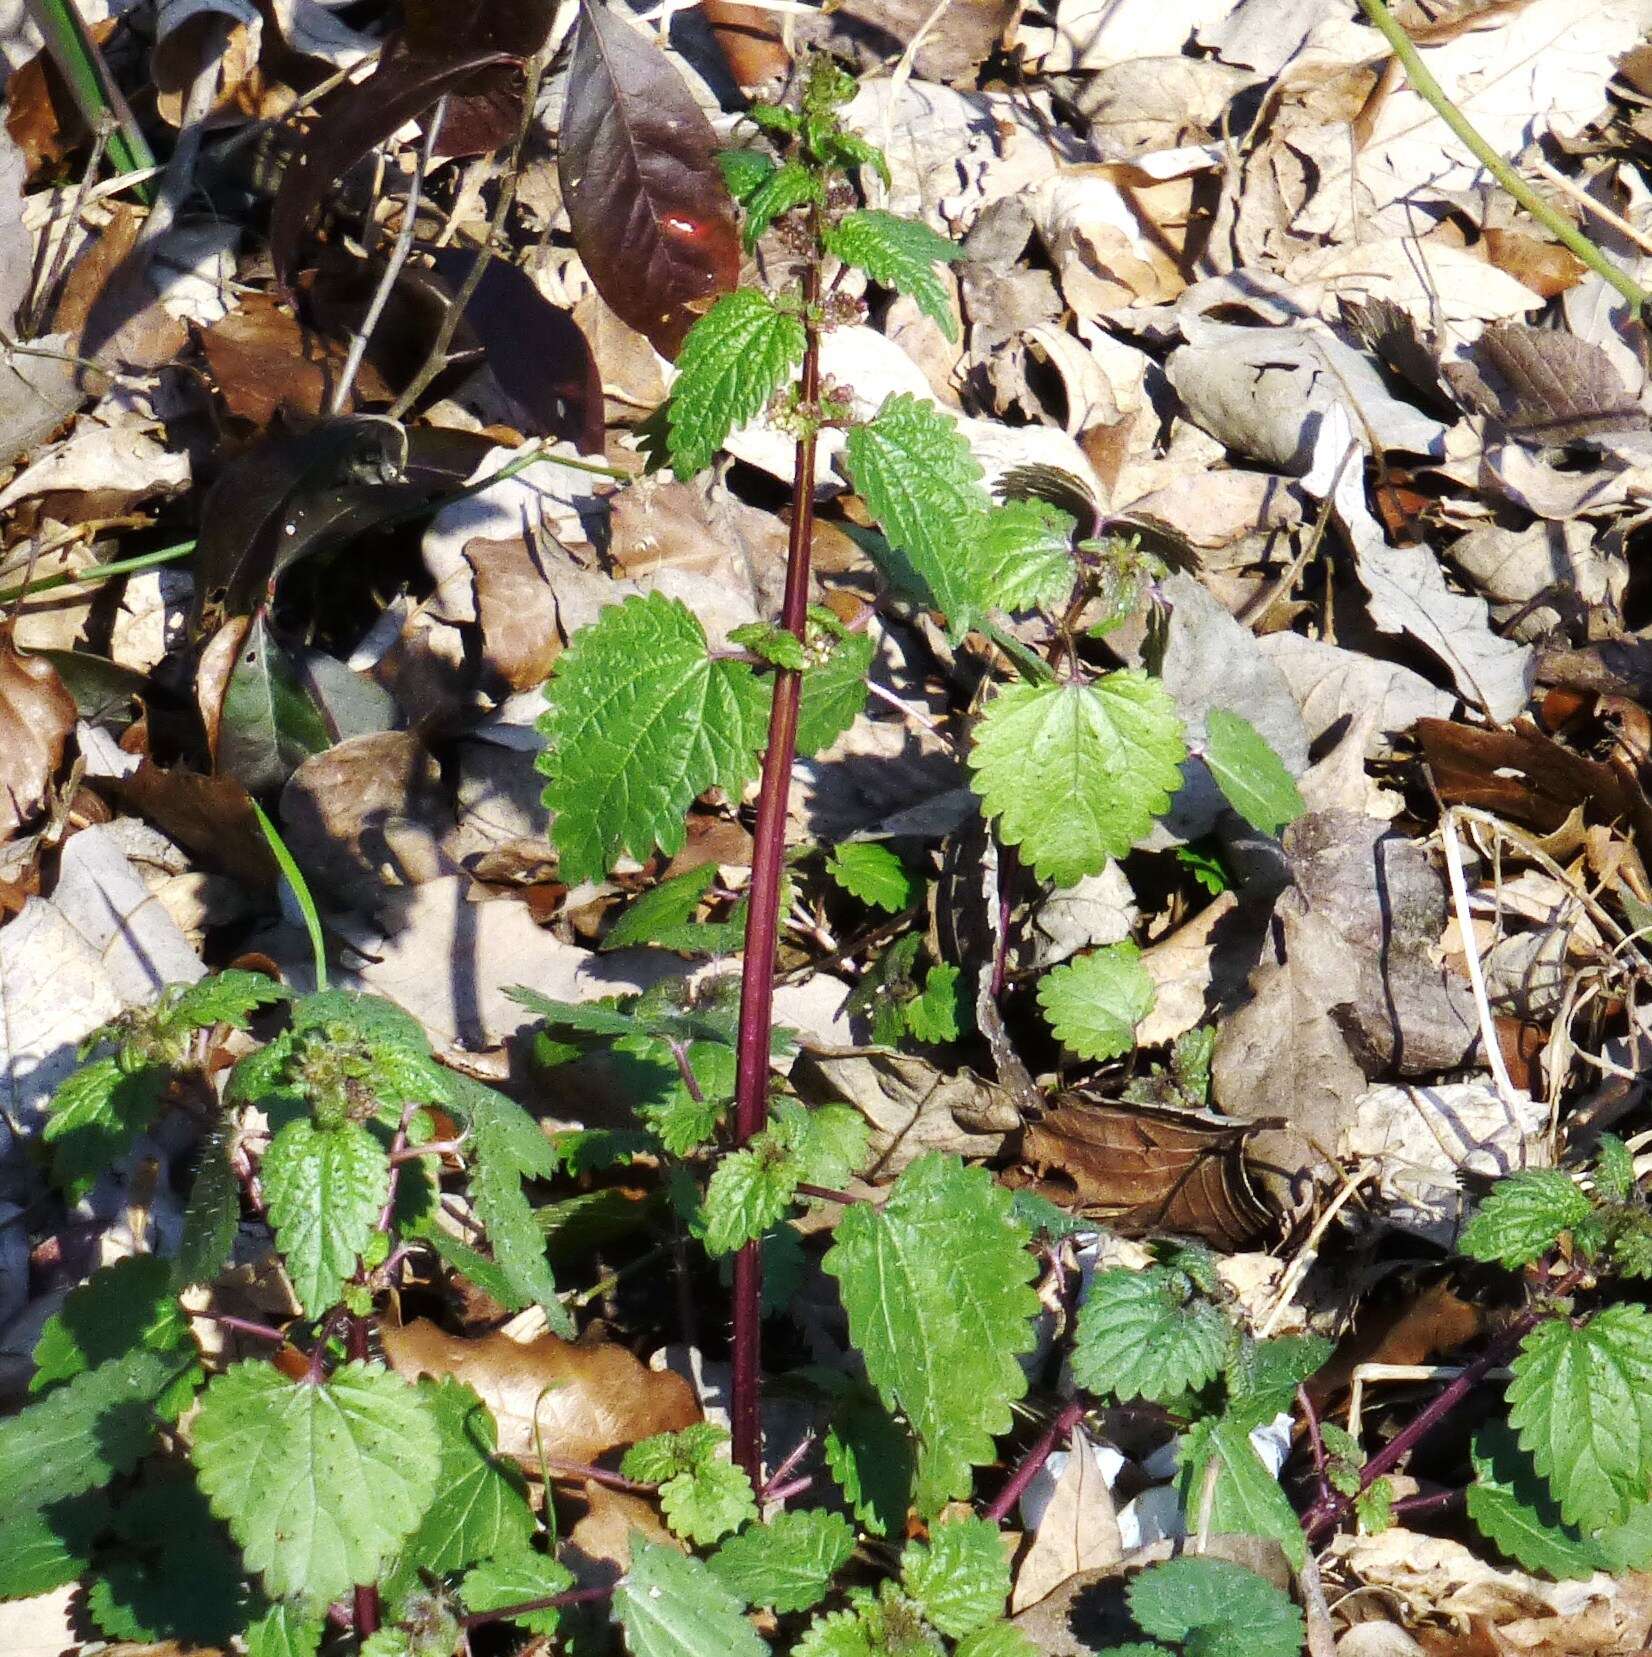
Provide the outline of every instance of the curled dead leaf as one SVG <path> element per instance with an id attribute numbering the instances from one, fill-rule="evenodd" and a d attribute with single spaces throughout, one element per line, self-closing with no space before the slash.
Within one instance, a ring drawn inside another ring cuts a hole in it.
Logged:
<path id="1" fill-rule="evenodd" d="M 476 1340 L 447 1335 L 426 1319 L 420 1319 L 399 1328 L 385 1328 L 382 1342 L 392 1368 L 408 1377 L 453 1375 L 473 1388 L 496 1417 L 499 1450 L 537 1468 L 542 1453 L 553 1460 L 589 1464 L 610 1450 L 661 1432 L 681 1430 L 703 1418 L 688 1382 L 674 1373 L 652 1371 L 623 1347 L 609 1343 L 577 1344 L 548 1333 L 523 1344 L 498 1331 Z"/>
<path id="2" fill-rule="evenodd" d="M 1202 1237 L 1223 1249 L 1241 1249 L 1255 1242 L 1272 1221 L 1272 1213 L 1252 1182 L 1243 1151 L 1246 1138 L 1264 1124 L 1233 1122 L 1201 1112 L 1097 1101 L 1074 1094 L 1062 1095 L 1055 1108 L 1026 1130 L 1021 1154 L 1038 1176 L 1025 1182 L 1060 1205 L 1080 1210 L 1128 1236 L 1163 1230 Z"/>
<path id="3" fill-rule="evenodd" d="M 76 705 L 50 661 L 18 651 L 9 628 L 0 632 L 0 841 L 13 837 L 44 805 L 76 720 Z"/>

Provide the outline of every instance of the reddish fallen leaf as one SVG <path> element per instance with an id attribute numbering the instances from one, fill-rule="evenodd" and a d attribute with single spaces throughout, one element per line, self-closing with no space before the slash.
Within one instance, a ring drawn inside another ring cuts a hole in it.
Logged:
<path id="1" fill-rule="evenodd" d="M 50 661 L 18 651 L 9 627 L 0 630 L 0 842 L 11 838 L 41 810 L 47 800 L 77 718 L 76 705 Z"/>
<path id="2" fill-rule="evenodd" d="M 688 1382 L 671 1371 L 652 1371 L 623 1347 L 609 1343 L 571 1343 L 549 1333 L 523 1344 L 500 1332 L 474 1340 L 448 1335 L 424 1318 L 401 1327 L 384 1329 L 383 1344 L 392 1367 L 408 1377 L 455 1375 L 475 1390 L 496 1417 L 499 1449 L 536 1468 L 541 1454 L 560 1461 L 589 1464 L 608 1451 L 661 1432 L 681 1430 L 703 1418 Z"/>
<path id="3" fill-rule="evenodd" d="M 701 9 L 736 84 L 748 92 L 784 79 L 791 66 L 792 56 L 786 46 L 776 16 L 735 0 L 703 0 Z"/>
<path id="4" fill-rule="evenodd" d="M 434 154 L 449 157 L 484 154 L 512 140 L 521 122 L 523 82 L 517 65 L 529 59 L 545 44 L 558 7 L 554 0 L 488 0 L 484 5 L 456 6 L 445 0 L 408 0 L 403 9 L 407 48 L 415 56 L 437 62 L 488 47 L 514 61 L 480 71 L 451 90 Z"/>
<path id="5" fill-rule="evenodd" d="M 230 876 L 253 890 L 273 890 L 278 868 L 258 827 L 248 792 L 232 779 L 161 767 L 146 759 L 136 772 L 125 778 L 100 780 L 99 786 L 125 808 L 150 822 L 191 853 L 206 869 Z"/>
<path id="6" fill-rule="evenodd" d="M 1606 764 L 1572 752 L 1523 718 L 1506 730 L 1488 730 L 1435 719 L 1422 719 L 1414 728 L 1435 786 L 1443 802 L 1477 807 L 1546 833 L 1559 828 L 1577 807 L 1583 806 L 1592 820 L 1625 825 L 1635 837 L 1644 855 L 1652 854 L 1652 808 L 1627 766 Z"/>
<path id="7" fill-rule="evenodd" d="M 1070 1093 L 1025 1133 L 1021 1155 L 1039 1176 L 1033 1187 L 1060 1205 L 1102 1220 L 1127 1236 L 1162 1230 L 1199 1236 L 1225 1249 L 1251 1246 L 1274 1218 L 1249 1177 L 1243 1143 L 1262 1123 L 1235 1123 L 1189 1111 L 1092 1101 Z"/>
<path id="8" fill-rule="evenodd" d="M 62 75 L 44 49 L 12 73 L 5 84 L 6 128 L 26 159 L 28 184 L 34 184 L 54 174 L 65 160 L 90 139 L 91 134 Z M 91 26 L 92 37 L 101 43 L 115 27 L 113 19 Z"/>
<path id="9" fill-rule="evenodd" d="M 739 240 L 732 205 L 714 158 L 719 141 L 668 57 L 599 3 L 582 0 L 557 164 L 576 247 L 598 292 L 622 321 L 647 336 L 661 354 L 674 358 L 689 328 L 717 296 L 736 287 L 740 265 Z"/>
<path id="10" fill-rule="evenodd" d="M 536 435 L 567 438 L 585 453 L 602 454 L 605 432 L 602 379 L 589 342 L 569 312 L 549 302 L 525 270 L 495 258 L 489 262 L 465 311 L 460 327 L 469 331 L 498 383 L 531 421 Z M 469 253 L 446 248 L 435 255 L 435 268 L 451 290 L 457 291 L 467 277 L 474 256 Z"/>
<path id="11" fill-rule="evenodd" d="M 345 345 L 302 326 L 296 317 L 267 294 L 248 295 L 237 309 L 199 334 L 200 342 L 223 402 L 231 414 L 263 428 L 279 413 L 315 416 L 326 411 L 348 350 Z M 368 403 L 389 403 L 392 395 L 370 358 L 361 365 L 346 407 L 347 412 Z"/>

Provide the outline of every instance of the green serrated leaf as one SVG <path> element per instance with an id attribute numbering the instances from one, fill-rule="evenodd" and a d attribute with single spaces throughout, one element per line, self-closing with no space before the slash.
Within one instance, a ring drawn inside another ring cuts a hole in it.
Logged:
<path id="1" fill-rule="evenodd" d="M 820 203 L 825 201 L 825 187 L 815 175 L 796 162 L 787 162 L 768 173 L 749 190 L 742 203 L 746 211 L 746 219 L 742 231 L 742 243 L 748 253 L 754 251 L 758 241 L 778 217 L 806 203 Z"/>
<path id="2" fill-rule="evenodd" d="M 855 1548 L 854 1530 L 841 1515 L 818 1510 L 782 1512 L 767 1524 L 752 1525 L 724 1543 L 708 1562 L 713 1574 L 745 1604 L 785 1613 L 807 1610 L 823 1599 L 837 1570 L 846 1562 Z"/>
<path id="3" fill-rule="evenodd" d="M 1135 670 L 1111 673 L 1088 685 L 1022 683 L 1002 691 L 989 705 L 977 728 L 970 758 L 972 785 L 1004 844 L 1018 846 L 1039 877 L 1067 886 L 1102 870 L 1110 857 L 1123 856 L 1167 808 L 1181 781 L 1180 764 L 1185 757 L 1181 723 L 1162 684 Z"/>
<path id="4" fill-rule="evenodd" d="M 1220 1463 L 1211 1491 L 1208 1530 L 1218 1534 L 1245 1534 L 1278 1540 L 1291 1564 L 1300 1571 L 1306 1560 L 1306 1541 L 1300 1521 L 1275 1475 L 1263 1463 L 1245 1428 L 1228 1419 L 1199 1421 L 1183 1442 L 1180 1453 L 1183 1466 L 1181 1489 L 1184 1510 L 1203 1528 L 1207 1472 L 1213 1459 Z"/>
<path id="5" fill-rule="evenodd" d="M 308 1316 L 317 1318 L 338 1302 L 346 1279 L 352 1275 L 374 1232 L 390 1190 L 390 1164 L 387 1151 L 363 1124 L 348 1121 L 335 1128 L 322 1128 L 306 1118 L 289 1123 L 271 1141 L 261 1166 L 261 1180 L 270 1221 L 295 1293 Z"/>
<path id="6" fill-rule="evenodd" d="M 138 1347 L 73 1377 L 13 1417 L 0 1421 L 0 1532 L 9 1527 L 11 1513 L 26 1513 L 107 1484 L 117 1475 L 129 1472 L 151 1445 L 157 1425 L 156 1402 L 195 1361 L 194 1354 Z"/>
<path id="7" fill-rule="evenodd" d="M 1300 1657 L 1305 1633 L 1302 1614 L 1281 1590 L 1245 1567 L 1210 1557 L 1185 1556 L 1146 1568 L 1133 1579 L 1127 1592 L 1131 1613 L 1143 1630 L 1155 1638 L 1182 1642 L 1189 1657 Z"/>
<path id="8" fill-rule="evenodd" d="M 658 1491 L 662 1514 L 674 1533 L 695 1544 L 708 1547 L 757 1517 L 757 1508 L 749 1476 L 729 1461 L 712 1460 L 663 1482 Z"/>
<path id="9" fill-rule="evenodd" d="M 906 1591 L 937 1629 L 957 1640 L 1001 1616 L 1010 1593 L 1011 1575 L 1003 1538 L 995 1522 L 976 1516 L 949 1519 L 933 1527 L 928 1544 L 909 1541 L 901 1556 L 901 1580 Z"/>
<path id="10" fill-rule="evenodd" d="M 1543 1323 L 1526 1337 L 1513 1363 L 1509 1388 L 1510 1422 L 1559 1501 L 1562 1515 L 1571 1524 L 1597 1526 L 1617 1524 L 1652 1496 L 1652 1315 L 1636 1304 L 1607 1306 L 1581 1327 L 1562 1317 Z"/>
<path id="11" fill-rule="evenodd" d="M 886 846 L 875 842 L 846 842 L 835 847 L 826 863 L 826 871 L 839 886 L 861 901 L 888 912 L 899 912 L 914 901 L 921 888 L 897 855 Z"/>
<path id="12" fill-rule="evenodd" d="M 417 1528 L 436 1491 L 441 1464 L 440 1433 L 423 1394 L 378 1363 L 352 1362 L 340 1367 L 322 1384 L 290 1381 L 270 1363 L 245 1362 L 215 1378 L 202 1395 L 191 1449 L 202 1488 L 239 1543 L 249 1568 L 259 1574 L 272 1598 L 300 1598 L 312 1606 L 323 1605 L 357 1583 L 374 1582 L 385 1559 Z"/>
<path id="13" fill-rule="evenodd" d="M 140 1642 L 174 1641 L 191 1647 L 224 1645 L 241 1628 L 245 1615 L 244 1579 L 238 1555 L 192 1479 L 164 1475 L 141 1487 L 121 1506 L 112 1526 L 120 1546 L 100 1559 L 98 1572 L 88 1591 L 87 1607 L 102 1632 L 113 1639 Z"/>
<path id="14" fill-rule="evenodd" d="M 714 1171 L 704 1197 L 705 1248 L 714 1255 L 728 1254 L 762 1234 L 786 1214 L 801 1174 L 792 1158 L 763 1155 L 762 1151 L 747 1149 L 725 1156 Z"/>
<path id="15" fill-rule="evenodd" d="M 1484 1535 L 1523 1569 L 1561 1579 L 1586 1578 L 1606 1565 L 1599 1547 L 1563 1520 L 1560 1510 L 1507 1425 L 1494 1422 L 1480 1429 L 1474 1437 L 1472 1455 L 1476 1478 L 1465 1494 L 1468 1514 Z"/>
<path id="16" fill-rule="evenodd" d="M 961 247 L 922 222 L 879 210 L 854 211 L 826 230 L 826 249 L 845 263 L 865 271 L 875 282 L 913 297 L 923 311 L 935 321 L 950 342 L 957 339 L 957 325 L 952 313 L 947 286 L 935 267 L 962 257 Z"/>
<path id="17" fill-rule="evenodd" d="M 250 1015 L 262 1007 L 293 1000 L 290 988 L 263 974 L 243 970 L 229 969 L 201 979 L 183 988 L 163 1009 L 166 1028 L 204 1029 L 223 1022 L 243 1031 L 250 1027 Z"/>
<path id="18" fill-rule="evenodd" d="M 915 1472 L 913 1448 L 910 1438 L 874 1394 L 853 1390 L 835 1406 L 823 1443 L 824 1460 L 857 1521 L 873 1535 L 899 1534 L 906 1518 Z"/>
<path id="19" fill-rule="evenodd" d="M 398 1566 L 386 1586 L 387 1598 L 418 1585 L 420 1569 L 440 1573 L 457 1571 L 479 1559 L 522 1551 L 535 1532 L 536 1521 L 517 1467 L 496 1455 L 497 1433 L 492 1414 L 471 1388 L 450 1376 L 437 1381 L 426 1378 L 419 1382 L 419 1394 L 438 1430 L 440 1465 L 436 1496 L 401 1549 Z"/>
<path id="20" fill-rule="evenodd" d="M 1633 1156 L 1624 1141 L 1612 1134 L 1602 1134 L 1598 1143 L 1596 1156 L 1595 1175 L 1597 1187 L 1603 1195 L 1620 1202 L 1628 1199 L 1636 1184 Z"/>
<path id="21" fill-rule="evenodd" d="M 1394 1522 L 1394 1492 L 1392 1479 L 1380 1477 L 1355 1495 L 1354 1510 L 1356 1519 L 1362 1530 L 1369 1535 L 1379 1535 L 1391 1528 Z"/>
<path id="22" fill-rule="evenodd" d="M 613 1594 L 614 1613 L 623 1628 L 631 1657 L 762 1657 L 770 1649 L 745 1618 L 739 1601 L 703 1562 L 678 1553 L 675 1549 L 633 1536 L 631 1568 Z"/>
<path id="23" fill-rule="evenodd" d="M 757 188 L 777 171 L 777 163 L 767 152 L 749 148 L 727 148 L 719 151 L 716 158 L 726 186 L 736 203 L 744 204 Z"/>
<path id="24" fill-rule="evenodd" d="M 799 755 L 812 756 L 832 746 L 852 725 L 867 703 L 867 679 L 875 649 L 874 639 L 865 632 L 846 632 L 834 638 L 823 661 L 816 646 L 802 680 L 796 745 Z"/>
<path id="25" fill-rule="evenodd" d="M 1115 1269 L 1096 1274 L 1080 1313 L 1071 1362 L 1077 1384 L 1098 1395 L 1163 1402 L 1206 1385 L 1221 1370 L 1229 1339 L 1228 1323 L 1208 1301 L 1188 1297 L 1182 1275 L 1157 1266 L 1138 1271 Z"/>
<path id="26" fill-rule="evenodd" d="M 753 652 L 776 667 L 802 672 L 807 662 L 803 640 L 789 630 L 773 624 L 757 622 L 731 629 L 728 636 L 730 644 Z"/>
<path id="27" fill-rule="evenodd" d="M 45 1594 L 80 1577 L 89 1565 L 96 1537 L 108 1527 L 111 1511 L 109 1497 L 99 1489 L 71 1497 L 54 1499 L 31 1507 L 0 1498 L 0 1600 L 25 1599 Z"/>
<path id="28" fill-rule="evenodd" d="M 1025 1392 L 1026 1378 L 1015 1356 L 1031 1346 L 1038 1300 L 1029 1283 L 1036 1270 L 1025 1230 L 1011 1216 L 1011 1196 L 983 1169 L 966 1169 L 958 1159 L 931 1152 L 917 1159 L 899 1176 L 881 1210 L 858 1205 L 844 1212 L 823 1268 L 838 1279 L 853 1341 L 863 1356 L 869 1378 L 891 1410 L 903 1412 L 918 1441 L 917 1506 L 926 1514 L 970 1490 L 972 1468 L 993 1458 L 993 1438 L 1011 1425 L 1010 1403 Z M 924 1329 L 925 1341 L 908 1338 L 913 1329 Z"/>
<path id="29" fill-rule="evenodd" d="M 1038 1648 L 1029 1636 L 1011 1624 L 999 1621 L 979 1629 L 964 1638 L 955 1648 L 955 1657 L 1037 1657 Z"/>
<path id="30" fill-rule="evenodd" d="M 1241 1343 L 1229 1362 L 1227 1371 L 1228 1417 L 1249 1431 L 1292 1409 L 1296 1388 L 1328 1363 L 1335 1345 L 1323 1336 L 1295 1335 Z"/>
<path id="31" fill-rule="evenodd" d="M 44 1323 L 34 1349 L 35 1372 L 29 1383 L 30 1392 L 39 1393 L 141 1345 L 157 1352 L 196 1357 L 187 1319 L 177 1301 L 169 1263 L 155 1256 L 131 1256 L 102 1269 L 69 1294 L 60 1310 Z M 176 1414 L 188 1401 L 201 1374 L 197 1363 L 188 1363 L 177 1381 L 156 1402 L 162 1416 Z"/>
<path id="32" fill-rule="evenodd" d="M 733 431 L 754 419 L 804 354 L 805 330 L 799 317 L 779 310 L 760 289 L 740 289 L 722 296 L 690 330 L 677 357 L 678 372 L 667 407 L 668 444 L 673 472 L 687 480 L 706 467 Z"/>
<path id="33" fill-rule="evenodd" d="M 718 871 L 716 863 L 708 862 L 664 881 L 634 900 L 604 938 L 600 947 L 605 950 L 655 943 L 661 930 L 674 930 L 692 921 L 704 896 L 716 880 Z"/>
<path id="34" fill-rule="evenodd" d="M 1037 1001 L 1053 1034 L 1079 1058 L 1097 1061 L 1112 1059 L 1130 1050 L 1134 1043 L 1136 1026 L 1151 1012 L 1156 999 L 1156 986 L 1141 963 L 1140 949 L 1133 942 L 1123 941 L 1094 951 L 1047 972 L 1038 984 Z"/>
<path id="35" fill-rule="evenodd" d="M 1040 498 L 1013 499 L 994 506 L 980 529 L 972 555 L 994 608 L 1012 612 L 1060 603 L 1071 594 L 1076 573 L 1071 542 L 1076 523 L 1072 516 Z"/>
<path id="36" fill-rule="evenodd" d="M 466 1572 L 459 1591 L 466 1609 L 474 1613 L 489 1612 L 565 1593 L 573 1584 L 572 1573 L 552 1559 L 525 1546 L 487 1559 Z M 507 1620 L 538 1635 L 549 1636 L 555 1632 L 561 1616 L 560 1608 L 551 1607 L 519 1614 Z"/>
<path id="37" fill-rule="evenodd" d="M 1588 1197 L 1569 1175 L 1558 1169 L 1528 1169 L 1500 1179 L 1461 1233 L 1458 1248 L 1472 1258 L 1518 1268 L 1531 1263 L 1555 1246 L 1562 1234 L 1590 1218 L 1593 1209 Z"/>
<path id="38" fill-rule="evenodd" d="M 225 1135 L 216 1132 L 205 1141 L 185 1211 L 182 1233 L 173 1265 L 176 1288 L 211 1282 L 230 1259 L 240 1218 L 240 1186 L 229 1158 Z"/>
<path id="39" fill-rule="evenodd" d="M 888 398 L 873 421 L 849 431 L 844 459 L 854 485 L 894 549 L 905 554 L 958 638 L 977 621 L 988 600 L 971 555 L 992 504 L 982 482 L 983 471 L 954 420 L 931 404 L 905 392 Z"/>
<path id="40" fill-rule="evenodd" d="M 543 1307 L 552 1330 L 568 1339 L 575 1333 L 571 1315 L 559 1299 L 556 1282 L 547 1258 L 546 1242 L 522 1184 L 525 1178 L 552 1176 L 558 1165 L 557 1151 L 531 1116 L 516 1103 L 493 1090 L 472 1083 L 461 1094 L 472 1124 L 470 1198 L 493 1250 L 496 1262 L 517 1295 Z"/>
<path id="41" fill-rule="evenodd" d="M 714 1462 L 719 1449 L 731 1442 L 727 1429 L 712 1423 L 702 1422 L 684 1429 L 652 1435 L 628 1447 L 621 1461 L 621 1476 L 640 1482 L 659 1484 L 681 1473 L 695 1471 Z"/>
<path id="42" fill-rule="evenodd" d="M 919 1041 L 937 1043 L 958 1040 L 961 1028 L 960 968 L 948 963 L 942 963 L 929 968 L 922 992 L 918 997 L 903 1004 L 902 1013 L 908 1031 Z"/>
<path id="43" fill-rule="evenodd" d="M 800 1180 L 828 1187 L 842 1187 L 865 1162 L 869 1135 L 865 1118 L 854 1106 L 827 1104 L 809 1108 L 794 1099 L 777 1100 L 768 1134 L 787 1147 L 798 1168 Z"/>
<path id="44" fill-rule="evenodd" d="M 1204 760 L 1226 800 L 1258 832 L 1273 836 L 1307 809 L 1295 781 L 1271 746 L 1247 720 L 1227 710 L 1211 709 L 1207 717 Z"/>
<path id="45" fill-rule="evenodd" d="M 698 795 L 714 785 L 737 798 L 751 776 L 765 732 L 768 695 L 749 667 L 737 661 L 712 661 L 700 623 L 683 603 L 656 592 L 609 606 L 594 624 L 580 630 L 560 659 L 547 691 L 551 706 L 539 725 L 549 744 L 537 763 L 550 779 L 543 798 L 555 815 L 552 833 L 560 854 L 560 876 L 571 883 L 602 876 L 624 852 L 646 861 L 657 846 L 671 856 L 684 844 L 686 810 Z"/>
<path id="46" fill-rule="evenodd" d="M 326 1627 L 323 1619 L 294 1604 L 286 1603 L 274 1606 L 247 1629 L 244 1636 L 249 1657 L 316 1657 Z"/>
<path id="47" fill-rule="evenodd" d="M 41 1136 L 53 1149 L 51 1173 L 54 1183 L 73 1194 L 83 1193 L 95 1178 L 126 1152 L 157 1115 L 169 1084 L 169 1073 L 163 1066 L 147 1065 L 129 1072 L 111 1055 L 80 1068 L 58 1086 L 47 1105 L 47 1119 Z"/>

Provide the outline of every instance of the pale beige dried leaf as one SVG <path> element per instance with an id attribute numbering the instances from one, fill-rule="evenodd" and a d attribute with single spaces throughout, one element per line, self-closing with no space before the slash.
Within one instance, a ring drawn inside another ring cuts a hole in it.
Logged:
<path id="1" fill-rule="evenodd" d="M 1076 1573 L 1110 1564 L 1123 1554 L 1116 1509 L 1092 1443 L 1081 1432 L 1075 1438 L 1049 1502 L 1034 1529 L 1032 1541 L 1017 1571 L 1010 1604 L 1011 1612 L 1018 1612 L 1042 1598 L 1061 1582 Z"/>

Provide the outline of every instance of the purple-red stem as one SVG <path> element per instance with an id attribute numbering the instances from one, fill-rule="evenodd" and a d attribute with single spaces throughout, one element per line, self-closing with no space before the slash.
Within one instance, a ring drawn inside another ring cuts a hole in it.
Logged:
<path id="1" fill-rule="evenodd" d="M 1416 1445 L 1485 1381 L 1490 1372 L 1504 1364 L 1528 1334 L 1552 1314 L 1552 1305 L 1546 1304 L 1526 1310 L 1511 1322 L 1436 1398 L 1365 1464 L 1360 1475 L 1360 1494 L 1395 1468 Z M 1316 1547 L 1353 1507 L 1357 1498 L 1329 1491 L 1316 1501 L 1302 1520 L 1309 1544 Z M 1575 1268 L 1550 1291 L 1552 1298 L 1566 1294 L 1584 1278 L 1586 1268 Z"/>
<path id="2" fill-rule="evenodd" d="M 459 1627 L 464 1631 L 541 1610 L 561 1608 L 579 1604 L 600 1602 L 611 1598 L 615 1590 L 615 1585 L 567 1590 L 561 1593 L 530 1600 L 488 1611 L 469 1614 L 459 1619 Z"/>
<path id="3" fill-rule="evenodd" d="M 380 1621 L 380 1598 L 376 1584 L 360 1584 L 354 1588 L 354 1631 L 359 1641 L 364 1641 L 378 1630 Z M 370 1355 L 370 1319 L 353 1315 L 349 1319 L 346 1341 L 347 1356 L 352 1361 L 366 1361 Z"/>
<path id="4" fill-rule="evenodd" d="M 776 1490 L 794 1470 L 814 1443 L 813 1431 L 806 1433 L 775 1469 L 764 1484 L 757 1488 L 757 1500 L 760 1506 L 777 1498 Z"/>
<path id="5" fill-rule="evenodd" d="M 270 1325 L 232 1315 L 208 1310 L 190 1314 L 210 1320 L 225 1329 L 251 1337 L 280 1345 L 286 1342 L 287 1336 L 285 1332 Z"/>
<path id="6" fill-rule="evenodd" d="M 1004 1519 L 1053 1452 L 1069 1437 L 1080 1421 L 1084 1412 L 1084 1404 L 1076 1398 L 1067 1403 L 1031 1447 L 984 1514 L 987 1519 L 996 1523 Z"/>
<path id="7" fill-rule="evenodd" d="M 755 830 L 737 1048 L 735 1142 L 743 1146 L 762 1130 L 767 1120 L 773 994 L 786 817 L 795 747 L 801 684 L 798 671 L 776 670 Z M 797 444 L 781 626 L 802 641 L 806 630 L 813 528 L 813 498 L 816 438 L 813 419 L 818 410 L 820 383 L 819 331 L 815 315 L 821 283 L 818 263 L 810 261 L 803 280 L 805 347 L 798 390 L 806 425 Z M 732 1456 L 756 1487 L 762 1483 L 760 1400 L 761 1245 L 755 1240 L 740 1249 L 734 1260 L 731 1401 Z"/>
<path id="8" fill-rule="evenodd" d="M 656 1484 L 630 1479 L 619 1474 L 588 1464 L 547 1458 L 544 1464 L 554 1477 L 584 1480 L 626 1493 L 651 1495 L 659 1488 Z"/>

